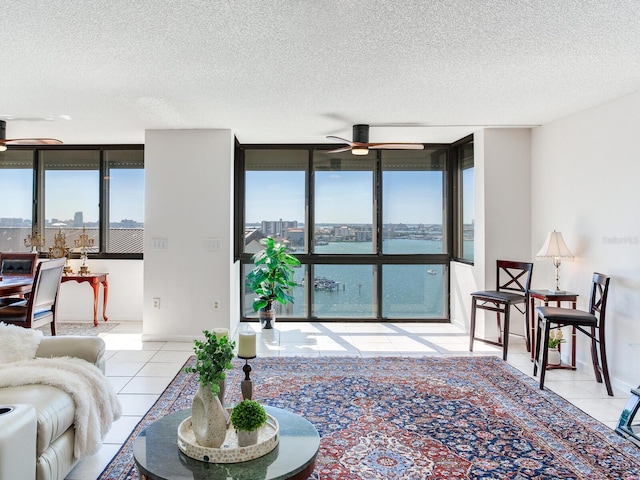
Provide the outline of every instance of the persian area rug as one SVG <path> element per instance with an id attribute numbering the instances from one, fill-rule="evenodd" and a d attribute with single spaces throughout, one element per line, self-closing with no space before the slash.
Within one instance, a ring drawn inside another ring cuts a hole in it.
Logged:
<path id="1" fill-rule="evenodd" d="M 103 333 L 106 333 L 118 326 L 120 324 L 113 322 L 106 322 L 100 321 L 96 327 L 92 322 L 57 322 L 56 325 L 57 335 L 79 335 L 98 336 Z M 45 326 L 38 328 L 43 332 L 45 336 L 51 336 L 51 330 L 50 325 L 45 325 Z"/>
<path id="2" fill-rule="evenodd" d="M 257 358 L 251 361 L 254 399 L 264 404 L 289 410 L 306 418 L 318 429 L 321 439 L 315 470 L 311 478 L 324 480 L 461 479 L 640 479 L 640 449 L 549 390 L 539 391 L 537 382 L 496 357 L 431 358 L 404 358 L 287 357 L 282 358 Z M 138 479 L 132 455 L 132 443 L 140 431 L 151 422 L 172 412 L 190 407 L 197 385 L 197 374 L 179 373 L 136 428 L 99 479 Z M 226 401 L 233 404 L 240 400 L 241 363 L 236 358 L 233 370 L 227 374 Z"/>

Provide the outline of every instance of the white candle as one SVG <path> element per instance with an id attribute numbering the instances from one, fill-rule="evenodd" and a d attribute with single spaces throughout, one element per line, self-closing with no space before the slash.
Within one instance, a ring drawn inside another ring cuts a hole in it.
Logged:
<path id="1" fill-rule="evenodd" d="M 229 330 L 225 328 L 216 328 L 212 331 L 215 332 L 216 338 L 219 339 L 224 336 L 229 336 Z"/>
<path id="2" fill-rule="evenodd" d="M 239 338 L 238 357 L 245 358 L 251 358 L 256 356 L 256 334 L 252 332 L 250 333 L 240 333 Z"/>

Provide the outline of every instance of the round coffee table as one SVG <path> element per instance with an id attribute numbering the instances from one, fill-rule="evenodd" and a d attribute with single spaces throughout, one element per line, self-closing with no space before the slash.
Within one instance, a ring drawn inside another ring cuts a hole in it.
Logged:
<path id="1" fill-rule="evenodd" d="M 133 451 L 135 462 L 142 479 L 157 480 L 206 480 L 210 479 L 251 480 L 261 479 L 268 480 L 287 479 L 306 480 L 313 471 L 320 441 L 318 432 L 312 424 L 302 417 L 282 409 L 265 406 L 265 410 L 279 422 L 279 444 L 274 450 L 262 457 L 246 462 L 226 464 L 220 464 L 201 462 L 184 455 L 177 446 L 177 430 L 180 423 L 192 413 L 190 409 L 180 411 L 157 420 L 140 432 L 133 445 Z"/>

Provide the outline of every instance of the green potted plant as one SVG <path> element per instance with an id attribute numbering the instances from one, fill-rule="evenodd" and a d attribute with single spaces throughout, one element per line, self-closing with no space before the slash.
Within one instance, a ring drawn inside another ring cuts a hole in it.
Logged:
<path id="1" fill-rule="evenodd" d="M 265 410 L 259 402 L 253 400 L 245 399 L 233 408 L 230 419 L 231 423 L 236 431 L 238 440 L 238 446 L 243 447 L 256 444 L 258 439 L 258 430 L 267 422 L 267 415 Z"/>
<path id="2" fill-rule="evenodd" d="M 233 367 L 231 361 L 234 357 L 235 342 L 230 342 L 226 335 L 217 336 L 215 332 L 204 331 L 205 341 L 194 340 L 194 349 L 196 356 L 196 363 L 192 366 L 184 368 L 187 373 L 197 373 L 199 385 L 192 402 L 191 424 L 197 443 L 202 446 L 213 448 L 219 448 L 225 440 L 229 415 L 223 407 L 219 394 L 224 392 L 224 383 L 227 370 Z"/>
<path id="3" fill-rule="evenodd" d="M 266 247 L 253 255 L 254 268 L 247 276 L 246 287 L 254 292 L 257 296 L 253 302 L 254 311 L 258 312 L 260 320 L 265 329 L 273 328 L 271 322 L 275 320 L 275 307 L 274 302 L 278 302 L 285 306 L 288 302 L 294 303 L 294 299 L 290 292 L 292 287 L 296 285 L 293 279 L 294 273 L 294 267 L 300 266 L 300 261 L 293 255 L 288 252 L 288 248 L 284 243 L 276 242 L 271 236 L 260 240 L 260 244 Z"/>

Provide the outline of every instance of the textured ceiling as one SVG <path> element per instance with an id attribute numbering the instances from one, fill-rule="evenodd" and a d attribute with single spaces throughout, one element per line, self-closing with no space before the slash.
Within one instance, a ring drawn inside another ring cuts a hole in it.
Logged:
<path id="1" fill-rule="evenodd" d="M 640 1 L 636 0 L 439 0 L 326 0 L 135 0 L 90 1 L 4 0 L 0 17 L 0 43 L 2 47 L 0 117 L 7 120 L 7 137 L 55 136 L 67 143 L 143 143 L 145 129 L 231 128 L 241 143 L 325 143 L 328 134 L 351 138 L 352 123 L 371 123 L 370 141 L 450 142 L 476 129 L 472 127 L 428 127 L 432 125 L 539 125 L 640 89 Z"/>

